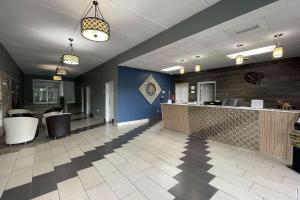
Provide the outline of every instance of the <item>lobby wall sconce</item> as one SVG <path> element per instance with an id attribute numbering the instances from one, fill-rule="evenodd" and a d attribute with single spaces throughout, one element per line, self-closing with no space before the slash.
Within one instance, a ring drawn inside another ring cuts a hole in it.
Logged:
<path id="1" fill-rule="evenodd" d="M 280 42 L 279 40 L 281 36 L 282 38 L 283 34 L 281 33 L 279 34 L 274 35 L 275 41 L 275 45 L 276 45 L 274 49 L 273 50 L 273 58 L 279 58 L 283 57 L 283 47 L 280 46 Z"/>

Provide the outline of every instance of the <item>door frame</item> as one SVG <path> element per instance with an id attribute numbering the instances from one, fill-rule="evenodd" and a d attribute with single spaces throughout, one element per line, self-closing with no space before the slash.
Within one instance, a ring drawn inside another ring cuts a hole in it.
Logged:
<path id="1" fill-rule="evenodd" d="M 216 81 L 205 81 L 203 82 L 197 82 L 197 104 L 200 105 L 200 96 L 201 92 L 200 91 L 201 87 L 200 87 L 201 85 L 210 84 L 214 84 L 214 101 L 216 101 Z"/>
<path id="2" fill-rule="evenodd" d="M 105 83 L 105 121 L 108 122 L 112 122 L 114 119 L 114 81 L 110 81 Z"/>

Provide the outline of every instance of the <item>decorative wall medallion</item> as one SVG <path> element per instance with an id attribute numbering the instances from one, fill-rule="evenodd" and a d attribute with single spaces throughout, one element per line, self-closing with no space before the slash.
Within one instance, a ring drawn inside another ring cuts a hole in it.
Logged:
<path id="1" fill-rule="evenodd" d="M 161 89 L 159 85 L 152 75 L 151 74 L 139 88 L 139 90 L 147 100 L 150 104 L 152 104 L 160 93 L 161 91 Z"/>

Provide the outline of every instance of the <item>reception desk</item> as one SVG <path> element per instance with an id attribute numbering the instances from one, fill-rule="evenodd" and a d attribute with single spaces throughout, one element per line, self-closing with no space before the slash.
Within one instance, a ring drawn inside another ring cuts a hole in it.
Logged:
<path id="1" fill-rule="evenodd" d="M 256 151 L 269 155 L 285 162 L 290 163 L 292 159 L 292 146 L 290 145 L 289 134 L 293 129 L 294 124 L 300 114 L 300 111 L 289 111 L 274 109 L 254 109 L 247 107 L 208 106 L 181 104 L 161 104 L 163 124 L 164 128 L 175 130 L 184 133 L 196 135 L 200 137 L 206 138 Z"/>

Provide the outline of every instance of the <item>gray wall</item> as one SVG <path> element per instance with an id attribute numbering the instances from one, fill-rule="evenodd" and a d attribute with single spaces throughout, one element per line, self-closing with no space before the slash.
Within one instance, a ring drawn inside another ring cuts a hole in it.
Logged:
<path id="1" fill-rule="evenodd" d="M 23 80 L 23 76 L 24 74 L 23 72 L 16 63 L 10 55 L 6 49 L 2 44 L 0 41 L 0 70 L 4 71 L 5 72 L 14 79 L 18 82 L 22 84 Z"/>
<path id="2" fill-rule="evenodd" d="M 75 85 L 76 103 L 79 104 L 81 103 L 81 88 L 89 86 L 91 91 L 91 113 L 100 117 L 105 118 L 105 83 L 110 81 L 114 81 L 114 89 L 115 87 L 114 96 L 115 114 L 115 119 L 117 122 L 117 111 L 116 113 L 117 107 L 117 71 L 117 64 L 104 64 L 88 72 L 83 75 L 76 78 L 75 81 Z"/>

